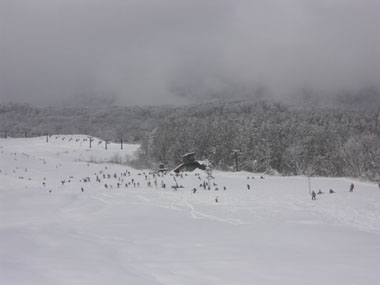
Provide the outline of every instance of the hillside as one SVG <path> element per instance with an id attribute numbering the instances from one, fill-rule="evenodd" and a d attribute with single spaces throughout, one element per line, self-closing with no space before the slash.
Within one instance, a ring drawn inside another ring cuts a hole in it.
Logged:
<path id="1" fill-rule="evenodd" d="M 271 101 L 248 100 L 217 100 L 198 104 L 175 107 L 171 106 L 72 108 L 37 108 L 26 105 L 9 104 L 0 106 L 0 136 L 30 137 L 48 134 L 65 134 L 80 133 L 101 138 L 109 142 L 122 141 L 142 144 L 142 148 L 134 165 L 141 168 L 148 167 L 162 162 L 173 167 L 179 163 L 183 153 L 195 151 L 201 160 L 207 154 L 212 156 L 215 167 L 221 170 L 230 170 L 235 168 L 234 151 L 238 150 L 238 161 L 240 170 L 262 172 L 271 168 L 284 175 L 348 176 L 380 181 L 380 109 L 373 108 L 364 112 L 359 109 L 306 107 L 301 108 Z"/>
<path id="2" fill-rule="evenodd" d="M 58 135 L 50 137 L 47 143 L 45 137 L 0 139 L 0 283 L 9 285 L 32 284 L 167 284 L 319 284 L 377 284 L 380 277 L 378 269 L 380 246 L 380 190 L 376 184 L 345 178 L 311 177 L 311 189 L 325 192 L 312 201 L 309 194 L 308 179 L 304 176 L 285 177 L 246 172 L 229 172 L 215 171 L 210 190 L 204 190 L 200 184 L 207 180 L 204 172 L 197 171 L 176 177 L 171 173 L 156 177 L 149 171 L 103 162 L 134 158 L 138 145 L 124 145 L 122 151 L 119 144 L 109 144 L 106 151 L 102 140 L 95 139 L 90 150 L 87 136 Z M 352 181 L 356 186 L 351 194 L 348 189 Z M 176 190 L 171 187 L 177 184 L 184 187 Z M 335 190 L 335 194 L 326 194 L 330 188 Z"/>

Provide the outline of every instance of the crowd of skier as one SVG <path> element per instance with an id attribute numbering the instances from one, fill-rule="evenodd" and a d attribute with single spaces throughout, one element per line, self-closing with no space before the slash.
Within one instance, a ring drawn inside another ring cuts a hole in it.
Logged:
<path id="1" fill-rule="evenodd" d="M 218 185 L 215 178 L 211 180 L 206 175 L 202 175 L 198 172 L 193 173 L 189 172 L 174 173 L 169 171 L 135 171 L 135 173 L 131 173 L 131 170 L 125 170 L 121 172 L 111 172 L 106 164 L 103 168 L 89 176 L 86 176 L 79 179 L 80 185 L 79 190 L 84 193 L 87 187 L 89 189 L 95 186 L 90 182 L 94 181 L 106 190 L 117 189 L 126 189 L 130 188 L 135 189 L 145 188 L 166 189 L 170 183 L 170 188 L 175 191 L 185 188 L 181 180 L 190 175 L 194 175 L 198 181 L 197 186 L 191 189 L 192 193 L 196 194 L 199 189 L 206 190 L 212 190 L 216 191 L 220 190 L 227 191 L 227 185 Z M 53 192 L 52 182 L 48 185 L 47 178 L 43 176 L 42 185 L 49 193 Z M 48 164 L 45 159 L 29 155 L 25 153 L 19 154 L 24 158 L 31 158 L 38 159 L 44 165 Z M 60 181 L 61 189 L 74 180 L 74 176 L 69 176 L 68 178 Z M 312 200 L 317 200 L 317 195 L 322 195 L 326 193 L 319 189 L 317 192 L 313 190 L 310 194 Z M 27 167 L 16 167 L 12 172 L 14 174 L 22 172 L 27 175 L 28 171 Z M 246 189 L 251 192 L 253 181 L 246 184 Z M 349 193 L 354 191 L 355 185 L 351 183 L 348 188 Z M 17 161 L 20 158 L 17 153 L 12 153 L 13 158 Z M 18 176 L 18 179 L 26 179 L 31 180 L 33 178 L 24 176 Z M 255 176 L 247 176 L 247 181 L 255 180 Z M 219 196 L 215 196 L 214 200 L 217 204 L 220 201 Z M 57 170 L 63 166 L 59 163 L 54 166 Z M 331 194 L 336 193 L 331 187 L 327 193 Z M 265 179 L 264 175 L 260 175 L 257 179 Z M 88 162 L 86 166 L 91 166 Z M 3 171 L 0 168 L 0 173 Z M 378 186 L 380 187 L 380 182 Z"/>
<path id="2" fill-rule="evenodd" d="M 105 168 L 93 174 L 93 179 L 102 186 L 105 190 L 118 189 L 137 189 L 144 188 L 145 184 L 147 188 L 163 189 L 167 189 L 167 180 L 169 177 L 173 184 L 169 187 L 175 191 L 185 188 L 181 182 L 183 178 L 194 174 L 190 173 L 180 173 L 149 171 L 144 171 L 133 174 L 132 175 L 130 169 L 119 173 L 114 172 L 110 173 L 107 166 L 103 166 Z M 195 177 L 198 179 L 198 187 L 193 187 L 191 190 L 193 194 L 196 194 L 199 189 L 218 191 L 220 186 L 215 182 L 211 182 L 206 179 L 203 179 L 199 173 L 195 173 Z M 80 179 L 79 182 L 82 183 L 79 191 L 84 192 L 86 187 L 83 185 L 92 181 L 91 177 L 87 176 Z M 314 189 L 311 193 L 311 200 L 317 200 L 317 196 L 327 193 L 319 189 L 317 193 Z M 350 192 L 354 192 L 355 185 L 351 183 L 348 190 Z M 246 187 L 249 192 L 252 188 L 251 183 L 247 183 Z M 61 181 L 62 187 L 66 182 L 70 182 L 70 179 Z M 329 194 L 337 193 L 331 188 L 328 191 Z M 227 186 L 223 185 L 220 187 L 225 191 L 227 190 Z M 219 203 L 219 196 L 215 196 L 215 202 Z M 255 179 L 254 175 L 246 179 L 251 180 Z M 265 179 L 265 177 L 261 175 L 258 179 Z M 42 185 L 46 187 L 45 180 Z M 89 187 L 93 187 L 93 185 L 89 185 Z"/>

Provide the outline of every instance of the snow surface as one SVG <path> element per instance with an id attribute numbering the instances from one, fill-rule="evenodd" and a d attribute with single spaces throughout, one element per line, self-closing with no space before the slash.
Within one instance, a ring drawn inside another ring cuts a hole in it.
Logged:
<path id="1" fill-rule="evenodd" d="M 204 172 L 196 171 L 178 178 L 170 174 L 157 178 L 157 189 L 150 171 L 139 171 L 121 165 L 98 163 L 117 157 L 132 157 L 138 145 L 125 145 L 122 151 L 119 144 L 110 144 L 107 150 L 95 139 L 90 150 L 86 136 L 61 136 L 50 136 L 48 144 L 45 137 L 25 139 L 0 139 L 0 284 L 50 284 L 193 284 L 380 284 L 380 190 L 375 184 L 343 178 L 311 178 L 312 189 L 327 192 L 331 187 L 337 193 L 318 195 L 317 201 L 311 201 L 306 177 L 274 177 L 242 172 L 236 173 L 214 172 L 216 186 L 209 191 L 200 186 L 206 178 Z M 102 174 L 116 174 L 118 178 L 104 179 Z M 171 186 L 175 185 L 174 178 L 183 187 L 175 191 Z M 353 193 L 347 192 L 351 181 L 356 185 Z M 133 179 L 141 185 L 124 187 Z M 161 183 L 166 183 L 166 189 L 161 188 Z M 83 182 L 87 176 L 92 182 Z M 118 189 L 117 182 L 123 185 Z M 102 182 L 96 181 L 98 175 Z"/>

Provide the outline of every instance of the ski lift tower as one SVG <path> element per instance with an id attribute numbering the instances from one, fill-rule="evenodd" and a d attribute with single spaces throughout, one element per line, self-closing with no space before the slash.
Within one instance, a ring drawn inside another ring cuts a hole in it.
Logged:
<path id="1" fill-rule="evenodd" d="M 232 150 L 233 155 L 234 153 L 235 163 L 235 169 L 237 173 L 239 171 L 238 164 L 238 153 L 241 151 L 237 149 L 233 149 L 235 150 Z"/>
<path id="2" fill-rule="evenodd" d="M 310 168 L 306 171 L 308 182 L 308 187 L 309 195 L 311 195 L 311 178 L 313 174 L 313 172 L 312 168 Z"/>
<path id="3" fill-rule="evenodd" d="M 271 158 L 271 154 L 269 140 L 267 138 L 263 138 L 262 140 L 264 144 L 265 148 L 265 156 L 263 157 L 265 160 L 265 165 L 266 169 L 265 172 L 267 173 L 269 172 L 271 168 L 270 163 Z"/>

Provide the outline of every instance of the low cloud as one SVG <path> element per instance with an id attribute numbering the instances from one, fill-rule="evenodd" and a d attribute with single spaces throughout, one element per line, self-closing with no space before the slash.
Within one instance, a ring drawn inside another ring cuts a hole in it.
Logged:
<path id="1" fill-rule="evenodd" d="M 92 101 L 124 105 L 179 104 L 196 101 L 206 97 L 267 96 L 286 99 L 305 90 L 316 97 L 348 92 L 355 92 L 363 88 L 380 88 L 380 35 L 378 31 L 380 24 L 380 2 L 374 0 L 268 1 L 238 1 L 184 0 L 142 1 L 100 0 L 62 1 L 54 0 L 14 1 L 0 0 L 0 31 L 1 39 L 0 61 L 0 102 L 25 102 L 43 106 L 82 103 Z"/>

